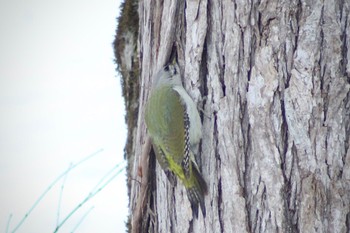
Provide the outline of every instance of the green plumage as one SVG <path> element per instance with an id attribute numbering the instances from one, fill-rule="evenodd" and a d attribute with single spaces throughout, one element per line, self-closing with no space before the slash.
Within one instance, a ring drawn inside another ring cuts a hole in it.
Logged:
<path id="1" fill-rule="evenodd" d="M 163 170 L 173 172 L 182 182 L 186 188 L 187 192 L 194 213 L 198 218 L 198 207 L 200 204 L 204 217 L 206 214 L 204 200 L 204 196 L 207 192 L 207 185 L 200 173 L 195 163 L 190 159 L 194 157 L 190 149 L 189 128 L 189 123 L 187 113 L 186 106 L 179 93 L 174 90 L 172 84 L 162 83 L 152 89 L 146 108 L 145 117 L 148 133 L 152 140 L 153 147 L 155 151 L 157 159 Z"/>
<path id="2" fill-rule="evenodd" d="M 154 91 L 150 97 L 146 110 L 145 118 L 148 129 L 148 132 L 154 144 L 158 146 L 164 152 L 166 156 L 171 154 L 171 160 L 180 165 L 184 155 L 185 142 L 184 119 L 183 112 L 184 114 L 184 107 L 181 103 L 177 92 L 176 92 L 169 86 L 165 86 Z"/>

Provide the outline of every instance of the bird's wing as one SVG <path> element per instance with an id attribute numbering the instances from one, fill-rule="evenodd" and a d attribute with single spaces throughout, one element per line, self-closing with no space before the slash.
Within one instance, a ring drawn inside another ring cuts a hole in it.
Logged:
<path id="1" fill-rule="evenodd" d="M 150 111 L 152 109 L 156 109 L 158 113 L 147 114 L 153 116 L 152 119 L 146 119 L 146 121 L 153 121 L 147 123 L 152 125 L 152 129 L 149 129 L 149 133 L 153 139 L 153 143 L 159 147 L 163 151 L 172 170 L 183 179 L 184 174 L 182 164 L 187 165 L 182 161 L 185 161 L 187 156 L 186 150 L 189 146 L 188 137 L 188 126 L 186 127 L 188 123 L 188 116 L 186 120 L 186 108 L 178 93 L 170 87 L 168 88 L 162 88 L 152 94 L 149 100 L 148 106 L 146 111 Z"/>

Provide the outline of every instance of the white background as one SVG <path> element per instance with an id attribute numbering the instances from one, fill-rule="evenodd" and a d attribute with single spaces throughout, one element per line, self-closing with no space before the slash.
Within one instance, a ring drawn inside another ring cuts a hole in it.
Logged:
<path id="1" fill-rule="evenodd" d="M 17 232 L 35 233 L 46 232 L 53 232 L 58 221 L 62 221 L 64 217 L 84 199 L 104 175 L 118 163 L 125 167 L 123 152 L 125 142 L 126 128 L 124 121 L 124 105 L 121 95 L 120 79 L 115 70 L 112 42 L 114 38 L 117 16 L 120 4 L 118 0 L 88 0 L 12 0 L 0 2 L 0 188 L 0 232 L 6 232 L 7 223 L 11 214 L 9 232 L 17 225 L 37 199 L 54 180 L 68 168 L 71 163 L 76 163 L 85 157 L 101 149 L 103 151 L 71 171 L 65 179 L 60 210 L 58 207 L 60 192 L 64 178 L 60 180 L 39 203 Z M 76 232 L 125 232 L 125 224 L 127 217 L 127 196 L 125 170 L 105 188 L 75 213 L 58 232 L 70 232 L 77 226 Z M 81 224 L 77 225 L 92 206 L 92 211 L 88 214 Z"/>

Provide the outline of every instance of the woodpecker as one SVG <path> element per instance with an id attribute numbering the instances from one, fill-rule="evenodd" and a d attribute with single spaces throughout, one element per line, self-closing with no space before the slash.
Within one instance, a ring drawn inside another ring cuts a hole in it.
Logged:
<path id="1" fill-rule="evenodd" d="M 145 114 L 145 121 L 150 138 L 159 164 L 166 173 L 170 171 L 175 174 L 177 178 L 181 180 L 186 189 L 188 198 L 191 204 L 192 211 L 198 219 L 198 209 L 200 205 L 204 218 L 206 215 L 206 211 L 204 201 L 204 197 L 207 193 L 207 185 L 200 172 L 194 156 L 198 150 L 198 146 L 202 136 L 202 129 L 201 120 L 197 108 L 195 104 L 182 85 L 180 72 L 178 64 L 170 64 L 162 68 L 154 77 L 152 88 L 146 107 Z"/>

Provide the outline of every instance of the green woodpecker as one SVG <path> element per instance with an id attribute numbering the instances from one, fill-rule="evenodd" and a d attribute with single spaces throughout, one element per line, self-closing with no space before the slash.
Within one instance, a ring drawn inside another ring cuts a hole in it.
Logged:
<path id="1" fill-rule="evenodd" d="M 201 174 L 195 161 L 194 153 L 197 153 L 199 143 L 202 136 L 201 127 L 201 120 L 196 105 L 183 87 L 180 74 L 179 66 L 176 64 L 170 64 L 161 69 L 154 77 L 151 93 L 148 102 L 146 106 L 145 117 L 148 133 L 152 140 L 153 147 L 158 161 L 165 172 L 170 171 L 175 174 L 177 178 L 181 180 L 187 191 L 187 195 L 194 213 L 198 218 L 198 206 L 200 205 L 204 218 L 206 214 L 204 202 L 204 197 L 207 193 L 207 185 Z"/>

